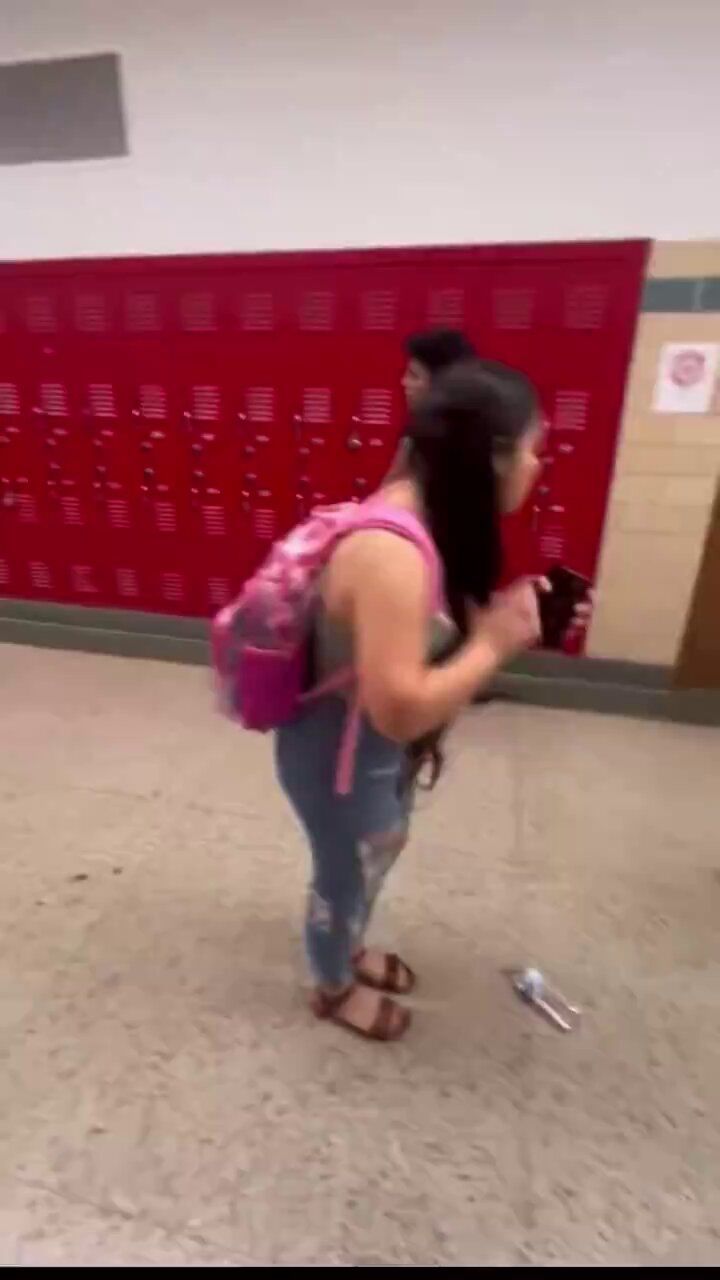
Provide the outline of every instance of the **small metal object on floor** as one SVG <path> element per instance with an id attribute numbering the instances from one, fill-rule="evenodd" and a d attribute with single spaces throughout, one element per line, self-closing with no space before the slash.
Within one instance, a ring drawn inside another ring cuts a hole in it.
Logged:
<path id="1" fill-rule="evenodd" d="M 548 987 L 542 974 L 537 968 L 528 967 L 521 970 L 513 971 L 509 974 L 514 990 L 523 1001 L 531 1006 L 558 1029 L 564 1032 L 572 1031 L 577 1027 L 581 1016 L 581 1010 L 570 1002 L 557 991 Z"/>

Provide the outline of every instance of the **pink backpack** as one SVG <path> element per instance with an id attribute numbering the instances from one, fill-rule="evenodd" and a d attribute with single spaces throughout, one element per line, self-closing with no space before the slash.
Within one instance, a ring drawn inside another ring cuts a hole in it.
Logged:
<path id="1" fill-rule="evenodd" d="M 213 661 L 222 710 L 246 728 L 263 732 L 288 724 L 298 716 L 307 701 L 331 692 L 352 688 L 355 673 L 349 668 L 338 672 L 311 690 L 306 690 L 309 644 L 322 571 L 339 540 L 360 529 L 384 529 L 411 541 L 422 554 L 431 576 L 433 609 L 442 604 L 442 572 L 435 546 L 420 520 L 410 513 L 372 498 L 361 505 L 351 503 L 315 510 L 308 519 L 275 544 L 265 562 L 245 585 L 236 600 L 223 608 L 213 620 L 211 637 Z M 336 792 L 347 795 L 351 789 L 354 759 L 361 719 L 358 697 L 350 698 L 347 722 L 340 745 L 336 777 Z"/>

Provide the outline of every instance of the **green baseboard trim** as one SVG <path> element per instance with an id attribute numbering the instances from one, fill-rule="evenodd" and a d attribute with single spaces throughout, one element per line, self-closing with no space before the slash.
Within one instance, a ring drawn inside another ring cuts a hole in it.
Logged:
<path id="1" fill-rule="evenodd" d="M 208 630 L 208 622 L 204 619 L 137 611 L 108 609 L 35 601 L 0 598 L 0 624 L 6 620 L 36 624 L 48 623 L 54 625 L 133 634 L 165 635 L 188 639 L 206 639 Z"/>
<path id="2" fill-rule="evenodd" d="M 676 691 L 668 688 L 653 687 L 647 683 L 635 685 L 604 682 L 601 673 L 594 673 L 591 678 L 574 677 L 571 671 L 562 676 L 531 675 L 506 672 L 498 676 L 493 688 L 500 698 L 530 705 L 656 720 L 720 727 L 720 692 L 707 690 Z"/>
<path id="3" fill-rule="evenodd" d="M 629 660 L 593 658 L 582 655 L 570 658 L 566 654 L 550 652 L 531 652 L 507 667 L 507 674 L 511 676 L 528 676 L 557 680 L 576 680 L 668 691 L 671 685 L 672 669 L 666 665 L 643 663 Z"/>
<path id="4" fill-rule="evenodd" d="M 208 625 L 205 620 L 140 612 L 86 608 L 80 606 L 0 599 L 0 642 L 31 645 L 39 647 L 203 665 L 209 662 Z"/>
<path id="5" fill-rule="evenodd" d="M 552 653 L 532 653 L 500 673 L 491 690 L 491 696 L 532 705 L 672 721 L 701 725 L 720 726 L 720 691 L 700 690 L 680 691 L 671 689 L 671 669 L 665 666 L 585 657 L 572 658 Z M 205 620 L 156 614 L 0 599 L 0 642 L 207 666 L 209 659 L 208 626 Z"/>
<path id="6" fill-rule="evenodd" d="M 103 628 L 96 625 L 85 627 L 74 624 L 12 619 L 0 616 L 0 642 L 44 648 L 150 659 L 207 666 L 209 661 L 209 647 L 206 641 L 175 635 L 153 634 L 149 632 Z"/>

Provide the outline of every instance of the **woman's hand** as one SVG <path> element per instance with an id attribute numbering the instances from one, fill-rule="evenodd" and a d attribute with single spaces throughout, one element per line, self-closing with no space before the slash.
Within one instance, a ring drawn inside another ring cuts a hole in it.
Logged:
<path id="1" fill-rule="evenodd" d="M 541 627 L 537 596 L 538 585 L 542 591 L 542 584 L 527 578 L 519 580 L 494 596 L 489 606 L 480 608 L 472 603 L 468 603 L 468 619 L 470 635 L 474 638 L 489 643 L 498 656 L 499 661 L 503 662 L 520 652 L 535 645 L 541 637 Z"/>
<path id="2" fill-rule="evenodd" d="M 573 633 L 580 633 L 586 630 L 591 620 L 594 606 L 596 602 L 596 592 L 590 591 L 585 599 L 575 605 L 572 619 L 570 625 L 570 631 Z"/>

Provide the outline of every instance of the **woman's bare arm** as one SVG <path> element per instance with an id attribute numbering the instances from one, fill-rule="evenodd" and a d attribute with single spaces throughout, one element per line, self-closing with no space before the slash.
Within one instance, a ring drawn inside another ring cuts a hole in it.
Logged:
<path id="1" fill-rule="evenodd" d="M 442 666 L 427 665 L 428 623 L 431 607 L 427 569 L 415 545 L 385 531 L 369 531 L 352 536 L 339 552 L 336 567 L 342 579 L 342 593 L 347 602 L 354 639 L 360 695 L 364 709 L 379 733 L 399 742 L 409 742 L 452 720 L 494 673 L 506 656 L 490 628 L 477 627 L 456 655 Z"/>

